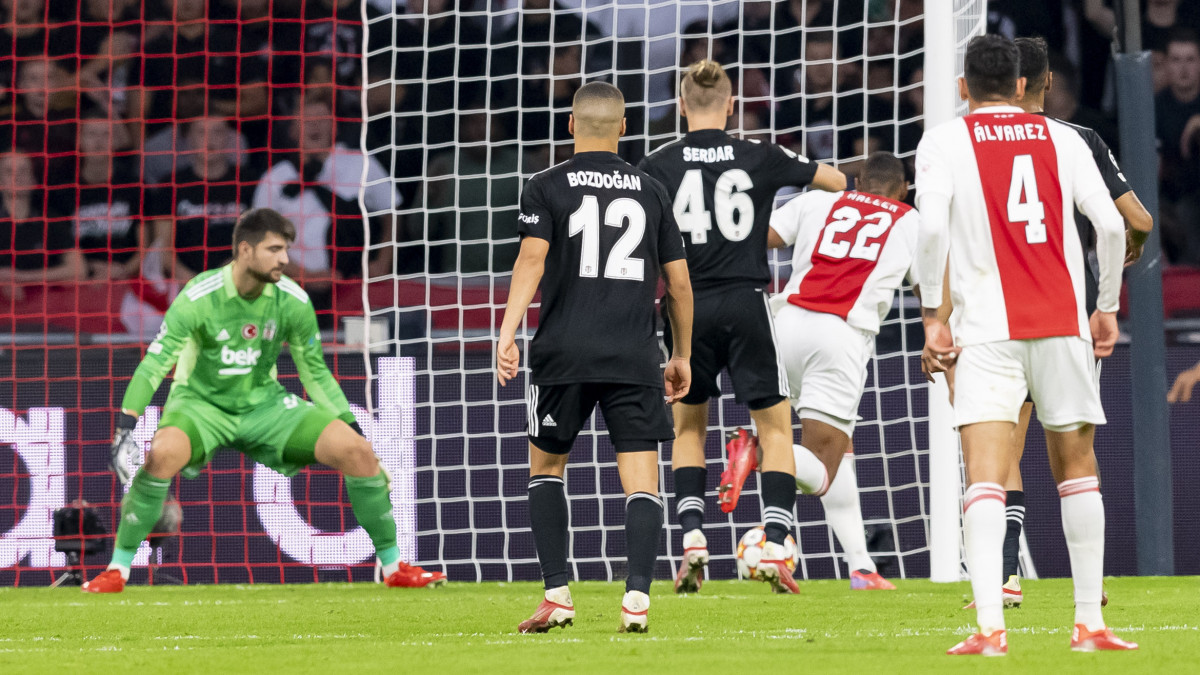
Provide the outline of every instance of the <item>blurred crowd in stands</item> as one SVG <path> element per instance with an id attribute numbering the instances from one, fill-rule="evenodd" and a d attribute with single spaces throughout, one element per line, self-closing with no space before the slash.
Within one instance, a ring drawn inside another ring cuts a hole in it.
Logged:
<path id="1" fill-rule="evenodd" d="M 52 314 L 44 291 L 59 284 L 120 288 L 105 298 L 124 317 L 116 329 L 146 335 L 181 282 L 229 260 L 231 227 L 240 211 L 260 205 L 277 209 L 295 221 L 298 235 L 288 272 L 307 288 L 327 323 L 343 286 L 359 297 L 362 276 L 417 275 L 462 279 L 508 271 L 516 251 L 516 204 L 522 179 L 570 155 L 567 117 L 573 92 L 590 78 L 612 79 L 627 95 L 630 137 L 620 151 L 631 162 L 685 128 L 673 104 L 677 69 L 707 56 L 729 65 L 740 101 L 729 128 L 745 136 L 778 142 L 817 160 L 835 160 L 852 173 L 855 160 L 878 148 L 911 155 L 923 131 L 921 0 L 781 0 L 684 4 L 589 3 L 586 16 L 574 0 L 328 0 L 0 0 L 0 266 L 0 315 L 17 315 L 39 303 Z M 1143 37 L 1154 59 L 1164 252 L 1171 263 L 1200 266 L 1200 2 L 1143 0 Z M 1054 85 L 1046 101 L 1049 115 L 1095 128 L 1120 156 L 1110 55 L 1115 18 L 1112 0 L 990 0 L 988 30 L 1012 36 L 1043 35 L 1051 47 Z"/>

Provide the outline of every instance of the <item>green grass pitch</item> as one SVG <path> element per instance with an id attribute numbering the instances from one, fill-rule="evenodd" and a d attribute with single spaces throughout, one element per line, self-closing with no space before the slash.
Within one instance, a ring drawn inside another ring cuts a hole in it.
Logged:
<path id="1" fill-rule="evenodd" d="M 1069 579 L 1027 581 L 1024 607 L 1007 611 L 1010 655 L 1001 659 L 944 656 L 944 651 L 971 631 L 974 613 L 962 610 L 969 584 L 935 584 L 922 580 L 897 580 L 897 592 L 851 592 L 846 581 L 803 582 L 800 596 L 773 596 L 764 583 L 714 580 L 695 596 L 675 596 L 667 582 L 655 582 L 648 635 L 619 635 L 616 630 L 623 586 L 617 583 L 575 583 L 576 625 L 541 635 L 517 635 L 516 625 L 530 614 L 541 596 L 539 584 L 459 583 L 436 589 L 389 589 L 371 584 L 133 587 L 116 596 L 88 596 L 75 589 L 0 589 L 0 673 L 391 673 L 710 673 L 907 673 L 911 672 L 1154 673 L 1200 672 L 1200 577 L 1108 579 L 1107 622 L 1124 637 L 1142 644 L 1139 653 L 1075 654 L 1068 649 L 1072 611 Z"/>

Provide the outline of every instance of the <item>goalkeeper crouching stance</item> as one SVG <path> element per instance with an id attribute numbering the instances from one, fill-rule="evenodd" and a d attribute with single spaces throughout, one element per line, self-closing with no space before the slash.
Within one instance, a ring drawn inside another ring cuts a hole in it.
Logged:
<path id="1" fill-rule="evenodd" d="M 233 233 L 234 260 L 224 267 L 198 275 L 187 284 L 168 309 L 159 332 L 133 376 L 124 396 L 112 447 L 112 469 L 129 490 L 122 503 L 114 555 L 108 569 L 82 586 L 85 592 L 106 593 L 123 591 L 136 550 L 160 517 L 171 481 L 178 474 L 195 478 L 220 447 L 231 447 L 289 477 L 308 464 L 320 463 L 342 472 L 354 514 L 373 542 L 387 586 L 416 587 L 443 584 L 446 576 L 401 563 L 387 475 L 355 420 L 346 399 L 325 364 L 314 309 L 305 291 L 282 274 L 295 233 L 294 225 L 276 211 L 255 208 L 240 216 Z M 132 432 L 147 403 L 174 366 L 174 381 L 144 466 L 131 477 L 129 467 L 138 454 Z M 276 361 L 286 341 L 311 402 L 288 393 L 276 379 Z"/>

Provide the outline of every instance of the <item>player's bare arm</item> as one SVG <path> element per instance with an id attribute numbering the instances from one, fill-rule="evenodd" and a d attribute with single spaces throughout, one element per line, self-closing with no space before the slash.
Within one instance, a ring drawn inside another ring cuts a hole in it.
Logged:
<path id="1" fill-rule="evenodd" d="M 668 297 L 667 309 L 671 319 L 673 348 L 671 357 L 664 372 L 664 379 L 668 403 L 675 403 L 684 397 L 689 390 L 691 381 L 690 362 L 692 338 L 693 301 L 690 281 L 686 260 L 676 260 L 663 265 L 662 269 Z"/>
<path id="2" fill-rule="evenodd" d="M 847 186 L 847 176 L 839 170 L 831 166 L 823 164 L 819 164 L 811 184 L 812 187 L 829 192 L 839 192 L 845 190 Z"/>
<path id="3" fill-rule="evenodd" d="M 1186 403 L 1190 401 L 1193 389 L 1200 380 L 1200 361 L 1195 366 L 1179 374 L 1173 384 L 1168 394 L 1167 399 L 1169 403 Z"/>
<path id="4" fill-rule="evenodd" d="M 497 347 L 497 378 L 502 387 L 517 376 L 520 360 L 519 350 L 515 343 L 516 331 L 534 297 L 544 272 L 545 259 L 549 249 L 549 241 L 529 236 L 523 238 L 518 256 L 514 266 L 513 275 Z"/>
<path id="5" fill-rule="evenodd" d="M 1126 245 L 1125 266 L 1127 267 L 1137 262 L 1141 257 L 1143 249 L 1153 227 L 1153 218 L 1137 196 L 1132 190 L 1115 199 L 1115 204 L 1126 225 Z"/>

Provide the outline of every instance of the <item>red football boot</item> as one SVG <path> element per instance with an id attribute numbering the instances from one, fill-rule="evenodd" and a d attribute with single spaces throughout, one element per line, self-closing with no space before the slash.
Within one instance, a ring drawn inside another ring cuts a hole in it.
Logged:
<path id="1" fill-rule="evenodd" d="M 92 593 L 118 593 L 123 591 L 126 583 L 119 570 L 113 569 L 108 569 L 82 585 L 82 591 Z"/>
<path id="2" fill-rule="evenodd" d="M 1082 624 L 1076 624 L 1072 633 L 1071 650 L 1080 652 L 1137 650 L 1139 647 L 1137 643 L 1128 642 L 1115 636 L 1109 627 L 1094 632 L 1090 631 Z"/>
<path id="3" fill-rule="evenodd" d="M 947 655 L 972 655 L 995 656 L 1006 656 L 1008 651 L 1005 630 L 998 630 L 988 635 L 977 633 L 956 645 L 947 651 Z"/>
<path id="4" fill-rule="evenodd" d="M 851 590 L 897 590 L 894 585 L 882 577 L 876 572 L 870 572 L 866 570 L 855 570 L 850 573 Z"/>
<path id="5" fill-rule="evenodd" d="M 426 587 L 435 587 L 443 585 L 448 581 L 445 573 L 427 571 L 419 567 L 400 562 L 398 570 L 386 578 L 385 582 L 388 587 L 417 588 Z"/>
<path id="6" fill-rule="evenodd" d="M 743 428 L 739 428 L 730 434 L 726 447 L 728 458 L 727 469 L 722 473 L 718 489 L 718 501 L 723 512 L 730 513 L 735 509 L 743 486 L 747 478 L 757 467 L 757 451 L 758 439 L 750 434 Z"/>
<path id="7" fill-rule="evenodd" d="M 783 546 L 767 542 L 763 548 L 763 557 L 760 561 L 756 570 L 758 578 L 769 583 L 776 594 L 798 594 L 800 590 L 787 564 L 788 560 L 783 556 L 784 550 Z"/>
<path id="8" fill-rule="evenodd" d="M 564 586 L 547 591 L 544 597 L 530 618 L 520 623 L 518 629 L 520 633 L 544 633 L 555 627 L 572 625 L 575 614 L 571 597 L 568 587 Z"/>

